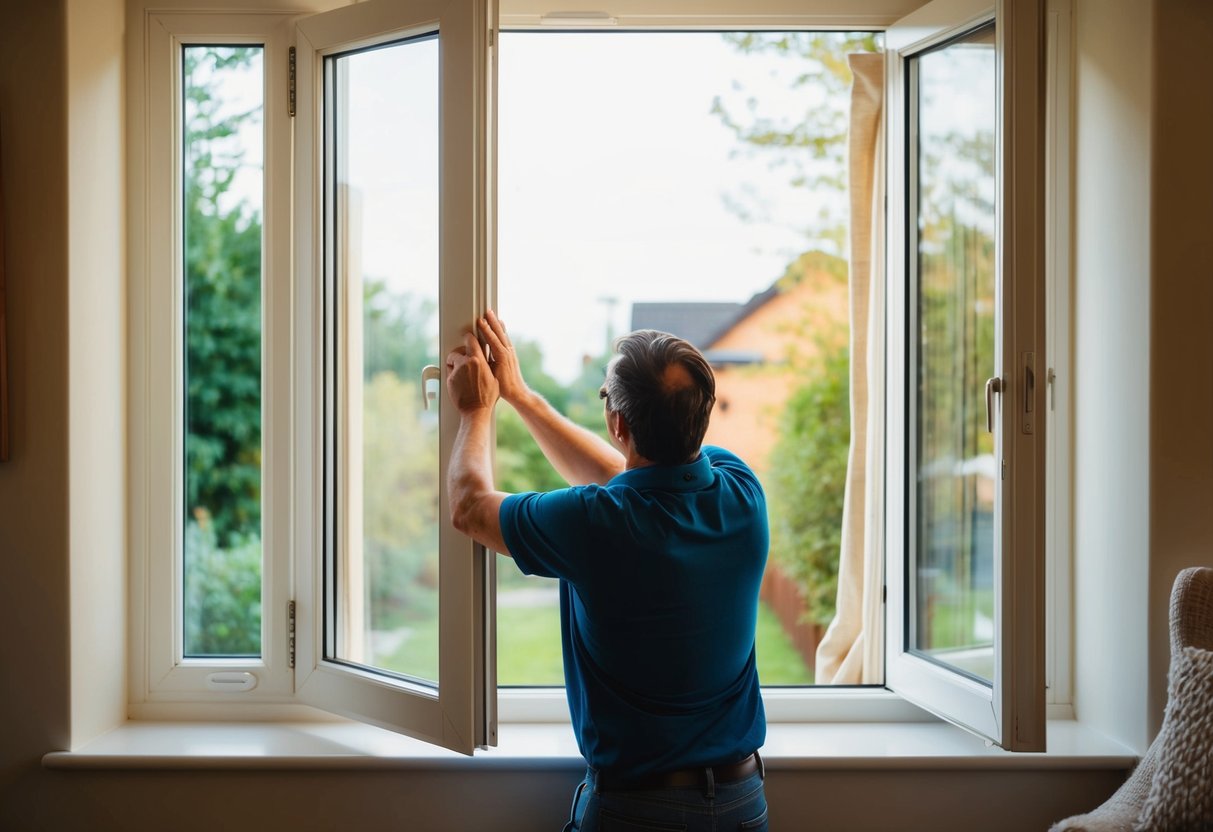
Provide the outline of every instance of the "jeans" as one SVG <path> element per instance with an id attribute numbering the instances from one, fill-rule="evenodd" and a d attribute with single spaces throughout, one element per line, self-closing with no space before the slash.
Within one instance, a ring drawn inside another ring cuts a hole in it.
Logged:
<path id="1" fill-rule="evenodd" d="M 710 770 L 705 770 L 702 784 L 692 787 L 633 789 L 600 789 L 595 770 L 591 767 L 575 791 L 569 820 L 563 832 L 698 832 L 767 832 L 768 816 L 763 782 L 764 774 L 760 764 L 760 770 L 736 782 L 713 783 Z"/>

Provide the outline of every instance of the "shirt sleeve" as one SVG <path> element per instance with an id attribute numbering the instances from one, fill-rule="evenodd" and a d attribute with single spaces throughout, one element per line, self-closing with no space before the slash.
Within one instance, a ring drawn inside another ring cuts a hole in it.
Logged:
<path id="1" fill-rule="evenodd" d="M 762 486 L 757 476 L 753 471 L 740 457 L 725 449 L 716 446 L 704 445 L 701 452 L 706 456 L 714 469 L 728 471 L 730 475 L 746 485 L 759 497 L 764 497 Z"/>
<path id="2" fill-rule="evenodd" d="M 523 573 L 562 579 L 576 583 L 586 574 L 589 554 L 587 540 L 591 524 L 583 486 L 543 493 L 529 492 L 509 495 L 502 503 L 499 513 L 502 535 L 511 555 Z"/>

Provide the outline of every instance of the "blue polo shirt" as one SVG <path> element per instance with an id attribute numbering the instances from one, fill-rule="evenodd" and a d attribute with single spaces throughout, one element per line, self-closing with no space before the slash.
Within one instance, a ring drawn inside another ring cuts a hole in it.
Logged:
<path id="1" fill-rule="evenodd" d="M 514 494 L 504 499 L 499 516 L 505 542 L 521 572 L 560 579 L 562 640 L 567 699 L 580 750 L 590 765 L 618 776 L 639 777 L 649 773 L 736 761 L 760 747 L 765 739 L 765 720 L 755 659 L 755 630 L 758 596 L 769 543 L 764 493 L 755 475 L 738 457 L 720 448 L 705 446 L 696 461 L 686 465 L 644 467 L 625 471 L 604 485 L 578 486 L 551 492 Z"/>

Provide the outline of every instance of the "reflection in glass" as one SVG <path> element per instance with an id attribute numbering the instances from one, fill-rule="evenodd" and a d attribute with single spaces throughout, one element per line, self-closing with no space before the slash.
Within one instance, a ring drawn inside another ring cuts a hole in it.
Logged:
<path id="1" fill-rule="evenodd" d="M 917 365 L 915 459 L 916 509 L 911 648 L 989 682 L 993 676 L 996 459 L 993 434 L 986 431 L 984 385 L 995 373 L 995 160 L 996 96 L 994 31 L 991 25 L 916 59 L 913 68 L 918 141 L 916 151 L 917 217 L 916 343 Z"/>
<path id="2" fill-rule="evenodd" d="M 335 337 L 337 396 L 335 419 L 338 426 L 335 561 L 328 593 L 335 593 L 327 656 L 431 682 L 438 681 L 439 468 L 438 463 L 438 407 L 423 400 L 422 369 L 438 362 L 439 200 L 439 115 L 438 38 L 431 36 L 328 59 L 328 111 L 334 175 L 330 261 L 335 269 L 337 318 Z"/>
<path id="3" fill-rule="evenodd" d="M 257 656 L 261 654 L 261 480 L 261 294 L 263 178 L 263 49 L 258 46 L 186 46 L 182 52 L 182 136 L 185 420 L 184 429 L 183 652 L 186 657 Z"/>

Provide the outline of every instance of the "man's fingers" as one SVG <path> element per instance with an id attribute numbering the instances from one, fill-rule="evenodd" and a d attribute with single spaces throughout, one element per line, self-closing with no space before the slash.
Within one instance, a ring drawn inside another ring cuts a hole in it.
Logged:
<path id="1" fill-rule="evenodd" d="M 464 336 L 464 347 L 466 355 L 470 357 L 478 356 L 483 359 L 487 360 L 483 348 L 473 332 L 466 332 Z"/>
<path id="2" fill-rule="evenodd" d="M 493 328 L 491 323 L 485 318 L 480 318 L 478 322 L 479 327 L 489 345 L 496 354 L 502 353 L 507 349 L 506 345 L 501 339 Z"/>
<path id="3" fill-rule="evenodd" d="M 504 346 L 510 346 L 510 340 L 504 324 L 490 307 L 486 312 L 485 316 L 493 333 Z"/>
<path id="4" fill-rule="evenodd" d="M 453 348 L 448 354 L 446 358 L 446 366 L 449 368 L 455 368 L 461 366 L 469 360 L 469 352 L 465 341 L 465 345 Z"/>

